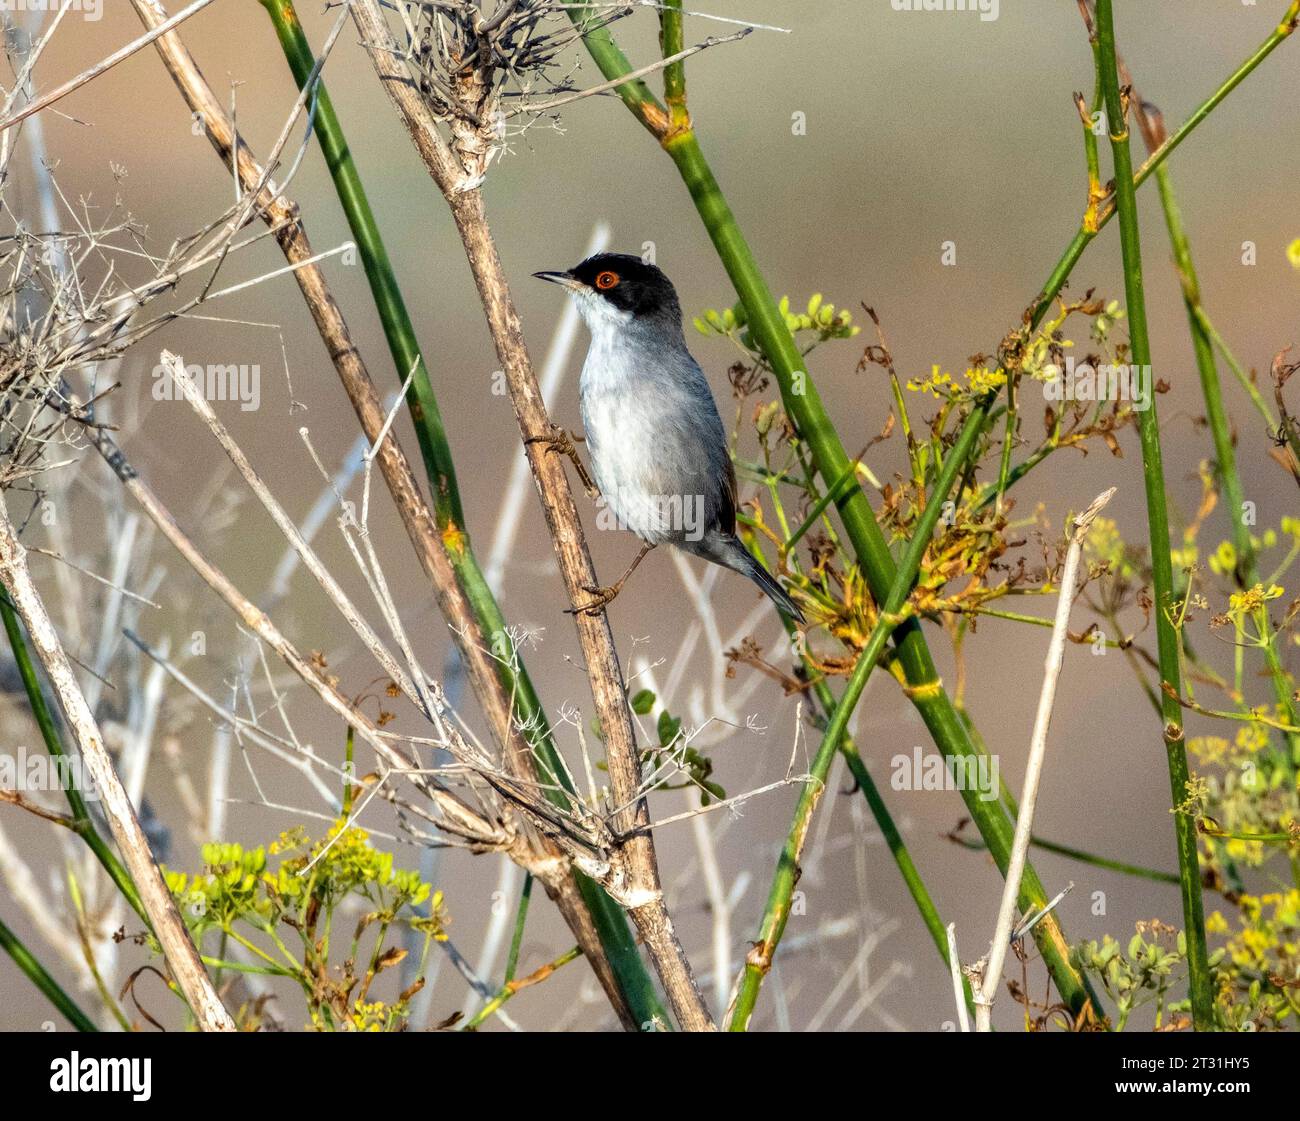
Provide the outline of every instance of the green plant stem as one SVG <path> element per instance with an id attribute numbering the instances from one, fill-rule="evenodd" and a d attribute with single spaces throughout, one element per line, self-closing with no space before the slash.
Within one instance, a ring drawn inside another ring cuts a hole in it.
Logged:
<path id="1" fill-rule="evenodd" d="M 1139 878 L 1176 885 L 1180 883 L 1179 875 L 1105 857 L 1033 835 L 1030 843 L 1035 847 L 1086 864 Z M 983 851 L 985 847 L 981 842 L 953 837 L 954 842 L 970 850 Z"/>
<path id="2" fill-rule="evenodd" d="M 1270 436 L 1277 440 L 1286 442 L 1295 458 L 1296 462 L 1300 463 L 1300 434 L 1274 414 L 1271 407 L 1258 389 L 1251 373 L 1245 370 L 1201 306 L 1196 311 L 1198 322 L 1220 352 L 1231 371 L 1265 422 Z"/>
<path id="3" fill-rule="evenodd" d="M 1218 467 L 1218 472 L 1226 499 L 1238 561 L 1239 586 L 1249 588 L 1260 582 L 1257 556 L 1245 518 L 1245 496 L 1237 466 L 1230 427 L 1224 406 L 1212 340 L 1205 328 L 1199 284 L 1184 223 L 1174 193 L 1168 167 L 1157 170 L 1157 183 L 1176 264 L 1180 275 L 1195 357 Z M 1261 607 L 1255 615 L 1275 697 L 1287 724 L 1297 725 L 1297 716 L 1292 699 L 1293 687 L 1278 654 L 1266 606 Z M 1292 770 L 1300 764 L 1300 735 L 1290 732 L 1286 734 Z"/>
<path id="4" fill-rule="evenodd" d="M 841 748 L 849 721 L 888 638 L 911 617 L 902 613 L 946 499 L 980 436 L 982 425 L 971 422 L 983 411 L 976 408 L 949 456 L 905 552 L 878 619 L 858 659 L 841 698 L 835 704 L 796 807 L 794 819 L 775 872 L 760 931 L 760 937 L 747 956 L 729 1023 L 729 1031 L 747 1030 L 762 982 L 770 968 L 789 916 L 792 894 L 799 875 L 799 860 L 815 809 L 823 794 L 834 756 Z M 872 787 L 868 775 L 864 793 Z"/>
<path id="5" fill-rule="evenodd" d="M 507 983 L 514 980 L 527 916 L 529 908 L 533 883 L 532 873 L 526 873 L 522 887 L 515 925 L 504 974 L 504 979 Z"/>
<path id="6" fill-rule="evenodd" d="M 1180 877 L 1176 874 L 1133 864 L 1102 856 L 1035 836 L 1030 839 L 1032 845 L 1045 851 L 1066 857 L 1082 863 L 1136 877 L 1163 883 L 1176 884 L 1180 883 Z"/>
<path id="7" fill-rule="evenodd" d="M 1203 307 L 1198 304 L 1194 312 L 1199 327 L 1214 343 L 1237 380 L 1266 424 L 1270 433 L 1276 432 L 1279 427 L 1279 421 L 1268 402 L 1259 391 L 1252 378 L 1237 359 L 1225 340 L 1211 321 Z"/>
<path id="8" fill-rule="evenodd" d="M 349 725 L 346 732 L 343 794 L 341 806 L 341 814 L 345 819 L 351 816 L 355 789 L 352 784 L 352 779 L 355 775 L 354 762 L 355 730 L 353 726 Z"/>
<path id="9" fill-rule="evenodd" d="M 1223 402 L 1212 343 L 1197 313 L 1201 303 L 1199 285 L 1184 224 L 1174 195 L 1168 169 L 1162 166 L 1157 173 L 1157 184 L 1177 269 L 1180 275 L 1195 357 L 1216 457 L 1218 472 L 1228 505 L 1233 539 L 1243 574 L 1255 568 L 1255 553 L 1248 528 L 1243 521 L 1244 494 L 1237 468 L 1231 434 Z"/>
<path id="10" fill-rule="evenodd" d="M 541 769 L 546 796 L 559 807 L 569 805 L 561 787 L 572 791 L 568 773 L 557 753 L 544 709 L 529 675 L 517 657 L 507 656 L 511 644 L 506 619 L 479 565 L 464 520 L 453 459 L 438 404 L 409 313 L 339 118 L 323 81 L 317 83 L 314 130 L 359 252 L 400 382 L 415 372 L 406 398 L 433 496 L 434 510 L 446 552 L 485 636 L 499 655 L 493 662 L 508 696 L 513 698 L 518 725 L 528 729 Z M 623 912 L 595 882 L 575 870 L 575 880 L 595 924 L 604 949 L 637 1022 L 671 1022 L 641 958 Z M 317 61 L 290 0 L 259 0 L 268 13 L 296 83 L 308 81 Z"/>
<path id="11" fill-rule="evenodd" d="M 0 921 L 0 944 L 17 966 L 50 1001 L 67 1020 L 80 1032 L 95 1033 L 100 1030 L 95 1024 L 80 1008 L 7 925 Z"/>
<path id="12" fill-rule="evenodd" d="M 1213 994 L 1207 954 L 1195 823 L 1190 815 L 1176 811 L 1187 797 L 1188 767 L 1179 701 L 1181 679 L 1179 637 L 1169 613 L 1173 610 L 1173 578 L 1161 448 L 1156 403 L 1153 395 L 1149 408 L 1138 412 L 1139 435 L 1142 447 L 1159 666 L 1163 684 L 1176 692 L 1174 698 L 1162 691 L 1163 734 L 1171 785 L 1187 951 L 1192 1015 L 1196 1031 L 1213 1029 Z M 1127 107 L 1120 86 L 1111 0 L 1097 0 L 1098 41 L 1116 183 L 1116 208 L 1119 218 L 1132 363 L 1150 369 L 1151 353 L 1147 324 L 1136 195 L 1127 122 Z"/>
<path id="13" fill-rule="evenodd" d="M 12 653 L 26 692 L 28 703 L 49 754 L 57 760 L 69 760 L 52 714 L 47 704 L 29 652 L 17 612 L 6 590 L 0 586 L 0 613 Z M 96 829 L 81 792 L 73 781 L 65 784 L 65 795 L 73 816 L 73 830 L 81 837 L 127 902 L 148 927 L 152 926 L 131 877 L 110 846 Z"/>
<path id="14" fill-rule="evenodd" d="M 130 1023 L 105 983 L 96 961 L 79 885 L 75 874 L 69 866 L 67 874 L 69 896 L 74 908 L 76 927 L 85 964 L 103 1004 L 124 1032 L 133 1030 Z M 193 1017 L 187 1015 L 187 1024 L 192 1023 Z"/>
<path id="15" fill-rule="evenodd" d="M 1019 372 L 1013 371 L 1007 373 L 1007 389 L 1008 403 L 1006 411 L 1005 426 L 996 490 L 996 511 L 998 516 L 1002 514 L 1004 495 L 1010 484 L 1012 451 L 1018 431 Z"/>
<path id="16" fill-rule="evenodd" d="M 857 473 L 858 465 L 855 460 L 842 476 L 821 495 L 813 505 L 802 523 L 786 540 L 785 549 L 790 552 L 819 520 L 830 505 L 846 495 L 851 490 L 857 487 Z"/>
<path id="17" fill-rule="evenodd" d="M 493 1015 L 508 1001 L 524 989 L 545 980 L 557 970 L 581 955 L 581 949 L 576 946 L 528 976 L 517 981 L 510 979 L 460 1030 L 473 1031 Z"/>
<path id="18" fill-rule="evenodd" d="M 670 126 L 690 124 L 686 101 L 685 60 L 679 60 L 664 68 L 664 83 L 665 101 L 669 112 Z M 660 16 L 661 31 L 660 35 L 661 53 L 664 58 L 681 53 L 684 41 L 684 23 L 681 0 L 665 0 Z"/>
<path id="19" fill-rule="evenodd" d="M 852 464 L 807 371 L 800 352 L 703 153 L 689 118 L 670 127 L 667 114 L 643 81 L 633 80 L 617 86 L 615 91 L 633 113 L 656 136 L 676 166 L 746 312 L 749 330 L 766 357 L 779 385 L 785 408 L 809 447 L 823 480 L 839 480 Z M 950 760 L 979 753 L 941 683 L 918 621 L 909 618 L 892 633 L 907 682 L 906 690 L 942 753 Z M 837 509 L 877 604 L 886 602 L 896 577 L 896 566 L 864 492 L 856 486 L 837 500 Z M 1094 1008 L 1100 1008 L 1083 977 L 1071 966 L 1066 942 L 1054 913 L 1033 929 L 1035 941 L 1065 1003 L 1074 1013 L 1082 1013 L 1091 999 Z M 982 802 L 977 791 L 962 791 L 966 806 L 1003 873 L 1010 857 L 1012 825 L 998 805 Z M 593 8 L 573 8 L 568 12 L 578 26 L 589 28 L 583 39 L 606 79 L 615 80 L 632 69 L 606 28 L 589 24 Z M 1024 910 L 1043 908 L 1049 899 L 1033 866 L 1027 865 L 1021 882 L 1020 903 Z M 983 428 L 991 402 L 982 410 L 973 411 L 966 424 Z"/>

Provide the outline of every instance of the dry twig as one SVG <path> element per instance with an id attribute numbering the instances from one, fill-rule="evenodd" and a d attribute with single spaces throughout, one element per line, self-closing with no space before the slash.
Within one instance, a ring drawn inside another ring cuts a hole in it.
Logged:
<path id="1" fill-rule="evenodd" d="M 1047 737 L 1067 639 L 1070 612 L 1076 595 L 1076 581 L 1083 543 L 1094 520 L 1115 493 L 1114 487 L 1096 497 L 1088 509 L 1074 519 L 1061 578 L 1057 609 L 1047 656 L 1044 677 L 1032 737 L 1011 852 L 991 948 L 986 961 L 972 968 L 977 1031 L 991 1032 L 991 1010 L 1000 984 L 1006 951 L 1010 941 L 1021 877 L 1031 840 L 1033 819 L 1045 755 Z"/>

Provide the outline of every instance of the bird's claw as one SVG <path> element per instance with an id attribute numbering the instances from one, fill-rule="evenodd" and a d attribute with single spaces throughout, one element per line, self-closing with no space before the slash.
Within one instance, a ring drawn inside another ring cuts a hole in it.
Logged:
<path id="1" fill-rule="evenodd" d="M 599 497 L 600 493 L 577 452 L 573 436 L 560 425 L 552 424 L 550 434 L 543 436 L 529 437 L 524 440 L 525 444 L 540 444 L 545 446 L 547 450 L 568 456 L 573 463 L 588 497 L 594 500 Z"/>
<path id="2" fill-rule="evenodd" d="M 604 609 L 611 602 L 615 599 L 621 590 L 621 584 L 604 587 L 598 586 L 583 585 L 581 590 L 593 597 L 591 601 L 581 605 L 566 609 L 565 613 L 575 615 L 582 614 L 593 615 Z"/>

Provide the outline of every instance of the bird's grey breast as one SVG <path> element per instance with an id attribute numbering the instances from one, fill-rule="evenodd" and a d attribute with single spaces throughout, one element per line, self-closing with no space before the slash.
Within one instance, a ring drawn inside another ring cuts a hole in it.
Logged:
<path id="1" fill-rule="evenodd" d="M 725 433 L 706 379 L 679 336 L 627 322 L 592 331 L 592 342 L 582 371 L 580 391 L 583 422 L 594 475 L 609 510 L 621 525 L 651 543 L 692 544 L 717 522 L 726 499 L 728 457 Z"/>

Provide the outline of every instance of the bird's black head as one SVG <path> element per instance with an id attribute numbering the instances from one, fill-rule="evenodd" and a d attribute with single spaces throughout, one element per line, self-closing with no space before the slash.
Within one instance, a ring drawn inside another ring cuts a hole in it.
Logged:
<path id="1" fill-rule="evenodd" d="M 598 253 L 565 272 L 541 272 L 532 274 L 539 278 L 558 283 L 577 292 L 602 301 L 621 312 L 628 313 L 637 318 L 664 315 L 680 321 L 680 307 L 674 287 L 662 270 L 634 255 L 613 253 Z"/>

